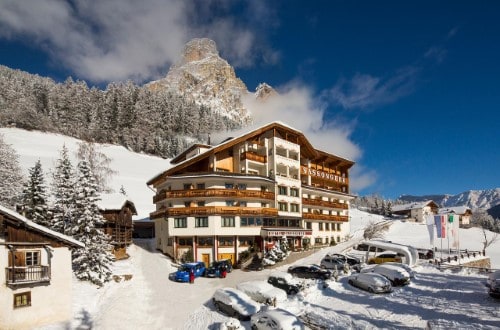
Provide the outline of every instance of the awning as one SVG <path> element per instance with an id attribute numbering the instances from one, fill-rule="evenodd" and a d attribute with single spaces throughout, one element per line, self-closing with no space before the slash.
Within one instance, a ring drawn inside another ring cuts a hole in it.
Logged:
<path id="1" fill-rule="evenodd" d="M 312 235 L 312 230 L 310 229 L 288 228 L 262 228 L 261 231 L 261 236 L 264 237 L 300 237 L 308 235 Z"/>

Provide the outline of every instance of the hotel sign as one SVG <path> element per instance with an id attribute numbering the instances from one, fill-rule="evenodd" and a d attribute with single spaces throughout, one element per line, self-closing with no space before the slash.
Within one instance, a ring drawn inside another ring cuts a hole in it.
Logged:
<path id="1" fill-rule="evenodd" d="M 346 178 L 335 174 L 317 170 L 312 168 L 304 167 L 306 166 L 301 166 L 301 175 L 307 175 L 323 179 L 337 182 L 342 183 L 346 183 Z"/>
<path id="2" fill-rule="evenodd" d="M 263 230 L 263 236 L 273 237 L 294 236 L 299 236 L 312 235 L 312 230 Z"/>

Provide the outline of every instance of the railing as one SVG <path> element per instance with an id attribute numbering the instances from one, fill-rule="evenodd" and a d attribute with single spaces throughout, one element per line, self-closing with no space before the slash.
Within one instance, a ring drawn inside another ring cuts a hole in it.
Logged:
<path id="1" fill-rule="evenodd" d="M 155 204 L 156 203 L 161 200 L 168 198 L 205 198 L 210 197 L 251 198 L 274 200 L 274 192 L 254 190 L 222 189 L 194 189 L 192 190 L 172 190 L 164 192 L 155 196 L 153 200 Z"/>
<path id="2" fill-rule="evenodd" d="M 343 203 L 327 201 L 318 199 L 306 198 L 302 198 L 302 204 L 305 205 L 311 205 L 327 207 L 343 209 L 348 209 L 349 207 L 347 203 Z"/>
<path id="3" fill-rule="evenodd" d="M 309 185 L 303 181 L 302 182 L 302 187 L 304 188 L 313 190 L 320 189 L 328 190 L 334 192 L 336 192 L 347 193 L 342 191 L 342 187 L 347 186 L 347 184 L 342 184 L 338 183 L 336 186 L 332 186 L 328 184 L 311 183 L 311 185 Z M 304 176 L 302 176 L 303 180 Z"/>
<path id="4" fill-rule="evenodd" d="M 7 285 L 13 285 L 20 284 L 33 283 L 50 282 L 50 266 L 35 266 L 33 267 L 6 267 L 6 277 Z"/>
<path id="5" fill-rule="evenodd" d="M 349 220 L 348 216 L 329 215 L 325 214 L 315 214 L 311 213 L 305 212 L 302 215 L 304 219 L 315 220 L 322 220 L 337 221 L 348 222 Z"/>
<path id="6" fill-rule="evenodd" d="M 213 206 L 211 207 L 191 207 L 169 208 L 164 209 L 156 211 L 150 214 L 150 218 L 154 219 L 159 218 L 163 216 L 174 216 L 211 215 L 247 215 L 278 216 L 278 210 L 273 208 L 263 208 L 241 207 L 231 207 Z"/>
<path id="7" fill-rule="evenodd" d="M 267 156 L 261 155 L 255 153 L 250 151 L 247 151 L 240 154 L 240 160 L 244 160 L 246 159 L 263 163 L 266 163 L 267 159 Z"/>

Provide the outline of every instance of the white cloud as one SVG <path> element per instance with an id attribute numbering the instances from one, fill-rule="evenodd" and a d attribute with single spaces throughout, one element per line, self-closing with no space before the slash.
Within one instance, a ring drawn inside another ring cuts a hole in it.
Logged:
<path id="1" fill-rule="evenodd" d="M 23 40 L 43 49 L 48 52 L 55 63 L 59 63 L 73 71 L 78 77 L 96 82 L 131 79 L 142 81 L 164 75 L 171 64 L 177 60 L 185 43 L 193 37 L 213 37 L 218 44 L 219 48 L 229 61 L 235 65 L 251 65 L 255 59 L 256 38 L 254 32 L 242 25 L 229 15 L 225 16 L 224 6 L 231 6 L 231 2 L 202 2 L 203 6 L 194 2 L 179 0 L 102 0 L 93 2 L 78 0 L 71 2 L 56 0 L 7 0 L 0 2 L 0 37 Z M 274 51 L 262 48 L 259 52 L 266 58 L 273 58 Z"/>

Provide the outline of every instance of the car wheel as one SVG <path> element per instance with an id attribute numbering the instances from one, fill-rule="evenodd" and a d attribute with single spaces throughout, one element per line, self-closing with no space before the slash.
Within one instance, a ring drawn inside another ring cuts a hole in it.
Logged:
<path id="1" fill-rule="evenodd" d="M 257 330 L 258 329 L 256 325 L 254 324 L 252 324 L 251 327 L 252 330 Z"/>
<path id="2" fill-rule="evenodd" d="M 348 284 L 353 285 L 354 285 L 353 281 L 351 279 L 350 281 L 349 279 Z"/>
<path id="3" fill-rule="evenodd" d="M 374 293 L 374 291 L 372 287 L 368 287 L 368 292 L 373 293 Z"/>
<path id="4" fill-rule="evenodd" d="M 296 295 L 298 293 L 297 290 L 293 289 L 290 289 L 288 294 L 291 295 Z"/>

